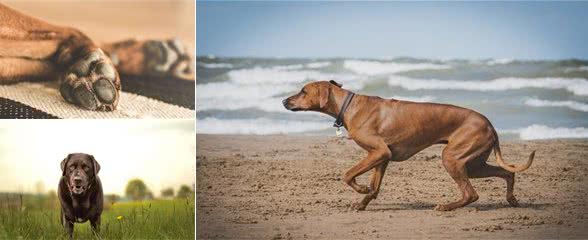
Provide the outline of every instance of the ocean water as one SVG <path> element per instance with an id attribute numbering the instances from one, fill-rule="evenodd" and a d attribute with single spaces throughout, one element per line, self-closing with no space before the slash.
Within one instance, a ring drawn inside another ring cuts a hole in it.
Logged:
<path id="1" fill-rule="evenodd" d="M 502 138 L 519 139 L 588 138 L 588 61 L 576 60 L 545 61 L 537 60 L 492 59 L 470 60 L 457 59 L 443 60 L 407 58 L 373 59 L 334 58 L 330 59 L 248 58 L 223 58 L 211 56 L 197 57 L 197 87 L 196 104 L 198 133 L 219 134 L 291 134 L 334 135 L 333 118 L 319 113 L 307 112 L 288 112 L 281 104 L 282 99 L 299 91 L 304 84 L 312 81 L 334 79 L 356 93 L 411 101 L 447 103 L 469 108 L 482 113 L 490 119 Z"/>

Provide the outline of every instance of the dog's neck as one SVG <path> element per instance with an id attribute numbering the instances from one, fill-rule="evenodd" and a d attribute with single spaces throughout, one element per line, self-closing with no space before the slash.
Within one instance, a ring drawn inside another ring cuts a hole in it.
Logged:
<path id="1" fill-rule="evenodd" d="M 351 91 L 338 87 L 334 86 L 330 90 L 329 97 L 328 101 L 326 105 L 320 112 L 324 113 L 333 117 L 337 118 L 345 101 L 346 97 Z M 343 125 L 347 128 L 349 127 L 345 123 L 349 121 L 357 111 L 354 107 L 356 98 L 361 98 L 362 96 L 356 93 L 354 97 L 345 110 L 343 118 Z"/>

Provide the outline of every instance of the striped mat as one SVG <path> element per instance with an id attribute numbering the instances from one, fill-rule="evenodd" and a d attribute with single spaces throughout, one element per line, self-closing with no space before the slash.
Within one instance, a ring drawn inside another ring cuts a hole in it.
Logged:
<path id="1" fill-rule="evenodd" d="M 123 89 L 117 110 L 110 112 L 103 112 L 84 110 L 68 103 L 60 96 L 57 82 L 25 82 L 7 85 L 0 85 L 0 119 L 21 119 L 40 118 L 44 119 L 61 118 L 185 118 L 195 118 L 194 103 L 194 95 L 195 81 L 176 79 L 142 78 L 125 77 L 122 82 Z"/>

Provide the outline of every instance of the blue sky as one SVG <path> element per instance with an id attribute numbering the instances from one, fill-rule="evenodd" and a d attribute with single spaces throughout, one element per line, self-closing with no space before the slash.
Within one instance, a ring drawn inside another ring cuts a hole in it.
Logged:
<path id="1" fill-rule="evenodd" d="M 197 55 L 256 57 L 386 57 L 404 56 L 434 58 L 506 58 L 529 59 L 558 59 L 573 58 L 588 59 L 588 2 L 223 2 L 197 1 L 196 19 L 197 23 Z"/>

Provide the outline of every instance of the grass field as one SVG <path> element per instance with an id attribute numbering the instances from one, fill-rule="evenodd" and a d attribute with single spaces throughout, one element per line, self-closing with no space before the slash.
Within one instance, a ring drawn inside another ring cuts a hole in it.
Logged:
<path id="1" fill-rule="evenodd" d="M 195 213 L 193 197 L 189 199 L 163 200 L 154 200 L 135 202 L 117 202 L 113 204 L 108 203 L 102 215 L 102 220 L 100 236 L 103 239 L 194 239 Z M 59 208 L 53 203 L 36 205 L 42 207 L 26 207 L 32 200 L 23 200 L 27 203 L 19 206 L 0 206 L 0 239 L 67 239 L 59 220 L 60 216 Z M 75 224 L 74 239 L 101 239 L 92 233 L 89 222 L 81 224 Z"/>

